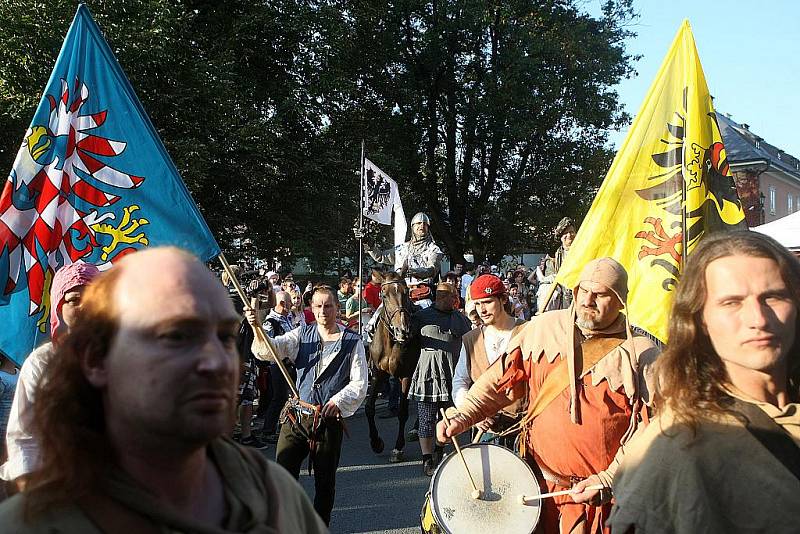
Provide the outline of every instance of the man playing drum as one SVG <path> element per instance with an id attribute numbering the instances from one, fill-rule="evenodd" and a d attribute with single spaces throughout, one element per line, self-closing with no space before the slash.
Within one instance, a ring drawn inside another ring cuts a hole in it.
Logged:
<path id="1" fill-rule="evenodd" d="M 584 267 L 574 291 L 575 298 L 570 308 L 546 313 L 533 319 L 509 342 L 509 351 L 478 378 L 448 426 L 440 422 L 436 434 L 442 442 L 460 433 L 523 396 L 528 385 L 529 405 L 522 426 L 521 451 L 544 481 L 541 491 L 550 492 L 573 488 L 575 493 L 544 500 L 541 523 L 544 532 L 579 533 L 609 532 L 603 525 L 610 512 L 611 481 L 622 455 L 622 447 L 648 419 L 647 407 L 653 382 L 652 364 L 659 351 L 648 338 L 633 335 L 626 317 L 621 311 L 625 305 L 628 291 L 626 270 L 611 257 L 591 261 Z M 605 486 L 603 491 L 583 489 L 598 484 Z"/>
<path id="2" fill-rule="evenodd" d="M 470 387 L 502 354 L 506 353 L 509 341 L 514 334 L 520 331 L 525 323 L 509 314 L 508 295 L 504 284 L 497 276 L 487 274 L 479 276 L 470 286 L 469 294 L 484 327 L 471 330 L 462 337 L 463 344 L 453 380 L 453 398 L 457 408 L 463 405 Z M 520 398 L 511 405 L 492 417 L 478 423 L 478 427 L 485 432 L 503 432 L 519 420 L 525 407 L 526 398 Z"/>

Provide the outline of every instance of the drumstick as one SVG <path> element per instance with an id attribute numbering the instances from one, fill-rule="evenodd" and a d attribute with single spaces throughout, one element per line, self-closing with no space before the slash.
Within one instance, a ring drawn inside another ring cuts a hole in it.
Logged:
<path id="1" fill-rule="evenodd" d="M 530 496 L 520 495 L 519 500 L 521 504 L 527 504 L 527 500 L 540 500 L 553 497 L 565 495 L 574 494 L 575 493 L 573 489 L 564 490 L 536 495 L 528 495 Z M 583 489 L 583 491 L 603 490 L 606 487 L 602 484 L 596 484 L 594 485 L 590 485 Z"/>
<path id="2" fill-rule="evenodd" d="M 479 443 L 481 438 L 485 432 L 484 430 L 480 429 L 479 429 L 472 441 L 472 444 L 476 444 Z"/>
<path id="3" fill-rule="evenodd" d="M 454 435 L 451 439 L 453 445 L 463 464 L 468 476 L 473 489 L 471 495 L 473 499 L 481 499 L 481 491 L 478 489 L 470 471 L 462 451 Z M 447 426 L 451 425 L 446 415 L 445 408 L 440 410 L 444 421 Z"/>

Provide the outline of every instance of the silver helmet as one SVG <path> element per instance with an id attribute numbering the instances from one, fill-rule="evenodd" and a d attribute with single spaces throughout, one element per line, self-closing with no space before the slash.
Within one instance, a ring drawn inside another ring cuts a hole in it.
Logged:
<path id="1" fill-rule="evenodd" d="M 426 224 L 430 227 L 430 220 L 428 216 L 424 213 L 423 212 L 419 212 L 412 218 L 411 223 L 412 226 L 417 223 L 421 222 Z"/>

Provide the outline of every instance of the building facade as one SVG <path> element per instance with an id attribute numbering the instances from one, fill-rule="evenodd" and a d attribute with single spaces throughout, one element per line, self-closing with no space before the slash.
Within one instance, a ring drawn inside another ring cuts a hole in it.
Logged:
<path id="1" fill-rule="evenodd" d="M 719 125 L 730 169 L 733 175 L 739 196 L 746 214 L 746 220 L 749 228 L 770 222 L 800 210 L 800 160 L 766 141 L 750 130 L 749 125 L 736 123 L 727 114 L 718 114 Z"/>

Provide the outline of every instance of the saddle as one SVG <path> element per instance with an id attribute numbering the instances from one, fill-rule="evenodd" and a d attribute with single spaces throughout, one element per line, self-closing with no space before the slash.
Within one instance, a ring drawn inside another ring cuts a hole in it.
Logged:
<path id="1" fill-rule="evenodd" d="M 419 284 L 421 285 L 414 286 L 410 288 L 409 295 L 411 301 L 414 302 L 431 298 L 432 292 L 430 286 L 426 284 Z"/>

